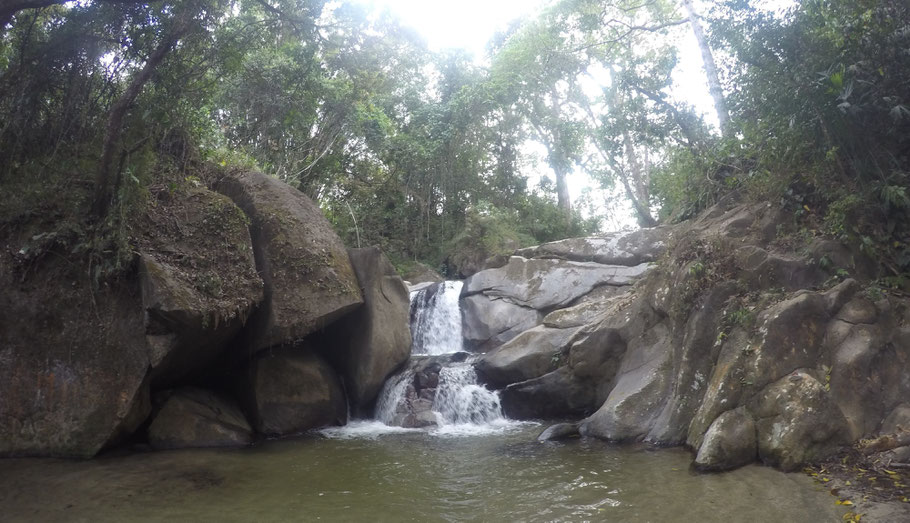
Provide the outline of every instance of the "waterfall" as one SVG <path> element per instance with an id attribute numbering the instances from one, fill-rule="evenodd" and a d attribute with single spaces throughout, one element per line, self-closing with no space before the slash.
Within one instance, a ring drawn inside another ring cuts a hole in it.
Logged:
<path id="1" fill-rule="evenodd" d="M 498 392 L 489 390 L 478 382 L 473 363 L 475 357 L 464 352 L 459 301 L 462 282 L 448 281 L 411 293 L 410 323 L 412 335 L 412 357 L 403 370 L 387 379 L 378 397 L 373 420 L 356 420 L 343 427 L 323 429 L 321 434 L 335 438 L 364 437 L 372 438 L 384 434 L 422 429 L 433 435 L 462 436 L 497 433 L 523 424 L 503 417 Z"/>
<path id="2" fill-rule="evenodd" d="M 375 410 L 375 419 L 387 425 L 394 425 L 399 407 L 405 401 L 408 387 L 414 379 L 414 373 L 409 368 L 389 378 L 385 383 L 381 389 Z"/>
<path id="3" fill-rule="evenodd" d="M 387 425 L 414 428 L 429 428 L 438 433 L 471 434 L 508 425 L 509 421 L 503 417 L 498 393 L 478 384 L 472 357 L 463 351 L 459 299 L 462 286 L 461 281 L 446 281 L 412 293 L 411 302 L 412 359 L 406 369 L 388 379 L 383 388 L 377 403 L 375 419 Z"/>
<path id="4" fill-rule="evenodd" d="M 459 281 L 446 281 L 412 293 L 410 297 L 410 307 L 412 342 L 412 354 L 439 355 L 463 351 L 462 320 L 459 299 L 463 283 Z"/>
<path id="5" fill-rule="evenodd" d="M 447 367 L 442 368 L 439 374 L 439 383 L 432 409 L 439 414 L 443 425 L 475 424 L 482 425 L 493 423 L 503 419 L 500 402 L 498 394 L 477 383 L 476 373 L 470 360 Z"/>

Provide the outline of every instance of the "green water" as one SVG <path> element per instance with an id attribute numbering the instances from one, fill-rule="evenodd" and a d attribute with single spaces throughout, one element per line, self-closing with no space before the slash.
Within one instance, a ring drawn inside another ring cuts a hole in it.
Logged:
<path id="1" fill-rule="evenodd" d="M 699 475 L 690 472 L 691 454 L 680 449 L 652 450 L 635 447 L 615 447 L 596 440 L 538 444 L 534 438 L 541 428 L 525 426 L 494 434 L 457 437 L 414 432 L 334 440 L 319 436 L 271 442 L 243 450 L 194 450 L 135 454 L 78 462 L 62 460 L 0 460 L 0 521 L 523 521 L 720 522 L 841 521 L 834 503 L 834 498 L 801 474 L 786 474 L 754 465 L 726 474 Z"/>

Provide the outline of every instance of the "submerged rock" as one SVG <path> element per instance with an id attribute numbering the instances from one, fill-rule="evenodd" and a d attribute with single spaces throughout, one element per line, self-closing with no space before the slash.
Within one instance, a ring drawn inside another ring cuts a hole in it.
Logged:
<path id="1" fill-rule="evenodd" d="M 579 434 L 577 423 L 558 423 L 547 428 L 539 434 L 537 440 L 541 442 L 558 440 L 578 436 Z"/>
<path id="2" fill-rule="evenodd" d="M 155 417 L 148 430 L 149 444 L 156 449 L 168 449 L 202 447 L 223 447 L 244 446 L 253 442 L 253 432 L 242 411 L 234 403 L 207 390 L 191 387 L 186 387 L 170 391 L 167 395 L 163 405 Z"/>

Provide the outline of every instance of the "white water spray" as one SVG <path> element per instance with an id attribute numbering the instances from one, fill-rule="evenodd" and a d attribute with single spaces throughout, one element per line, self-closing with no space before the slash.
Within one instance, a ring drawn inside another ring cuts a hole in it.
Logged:
<path id="1" fill-rule="evenodd" d="M 439 384 L 434 402 L 433 409 L 441 419 L 440 425 L 460 425 L 464 424 L 487 425 L 504 419 L 501 410 L 500 400 L 498 394 L 477 383 L 476 373 L 470 361 L 466 361 L 442 369 L 439 374 Z"/>

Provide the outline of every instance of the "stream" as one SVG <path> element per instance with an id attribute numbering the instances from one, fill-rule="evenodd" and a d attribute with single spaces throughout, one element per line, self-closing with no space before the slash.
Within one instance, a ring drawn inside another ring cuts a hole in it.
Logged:
<path id="1" fill-rule="evenodd" d="M 697 474 L 691 471 L 692 454 L 682 449 L 651 449 L 643 445 L 615 445 L 587 439 L 540 443 L 535 438 L 545 426 L 503 418 L 497 394 L 478 384 L 469 358 L 441 369 L 432 405 L 435 424 L 418 430 L 391 426 L 398 405 L 408 401 L 407 387 L 414 377 L 406 370 L 388 380 L 379 400 L 376 420 L 361 420 L 288 439 L 267 441 L 246 449 L 209 449 L 111 454 L 87 461 L 28 459 L 0 460 L 0 518 L 4 521 L 463 521 L 550 521 L 697 522 L 840 521 L 845 510 L 834 505 L 835 498 L 803 474 L 785 474 L 756 464 L 723 474 Z M 458 297 L 460 285 L 445 283 L 434 293 L 412 295 L 412 330 L 415 334 L 414 354 L 435 355 L 461 351 Z"/>
<path id="2" fill-rule="evenodd" d="M 833 497 L 803 474 L 786 474 L 754 464 L 729 473 L 701 475 L 690 472 L 691 453 L 678 449 L 649 450 L 636 446 L 614 446 L 594 440 L 542 444 L 535 441 L 540 426 L 522 425 L 483 435 L 447 435 L 415 430 L 381 428 L 376 422 L 360 422 L 342 430 L 261 444 L 249 449 L 168 451 L 103 457 L 88 461 L 33 459 L 0 461 L 0 508 L 3 521 L 447 521 L 696 521 L 700 522 L 841 521 Z"/>

